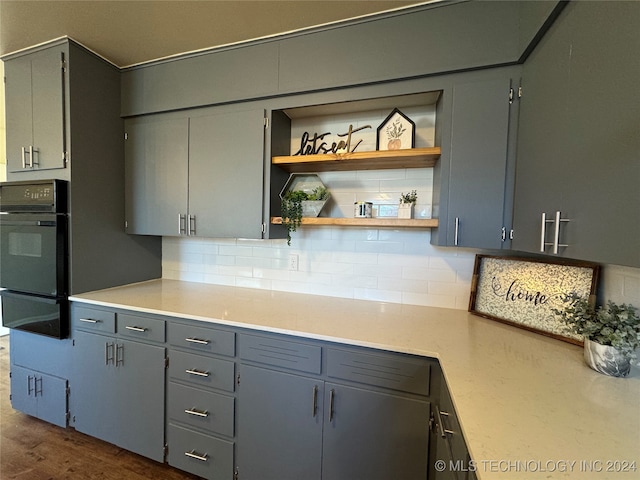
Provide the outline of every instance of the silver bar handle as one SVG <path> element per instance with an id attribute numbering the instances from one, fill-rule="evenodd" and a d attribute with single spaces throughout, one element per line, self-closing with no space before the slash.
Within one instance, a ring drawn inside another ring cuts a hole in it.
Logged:
<path id="1" fill-rule="evenodd" d="M 571 219 L 561 219 L 561 211 L 556 211 L 555 220 L 555 230 L 553 246 L 553 253 L 558 255 L 559 247 L 567 247 L 569 244 L 559 244 L 560 230 L 560 226 L 561 222 L 569 222 Z"/>
<path id="2" fill-rule="evenodd" d="M 317 412 L 317 404 L 318 386 L 314 385 L 313 389 L 312 404 L 312 417 L 315 417 Z"/>
<path id="3" fill-rule="evenodd" d="M 189 223 L 188 230 L 188 235 L 196 235 L 196 216 L 194 215 L 190 215 L 189 213 L 188 218 L 188 225 Z"/>
<path id="4" fill-rule="evenodd" d="M 100 323 L 101 322 L 100 320 L 85 318 L 79 318 L 79 321 L 82 322 L 94 324 Z"/>
<path id="5" fill-rule="evenodd" d="M 28 395 L 30 396 L 32 392 L 31 382 L 32 378 L 36 378 L 29 375 L 28 378 Z"/>
<path id="6" fill-rule="evenodd" d="M 540 248 L 540 252 L 544 253 L 545 249 L 546 231 L 546 222 L 547 224 L 546 216 L 546 212 L 543 212 L 541 218 L 541 227 Z"/>
<path id="7" fill-rule="evenodd" d="M 39 379 L 35 376 L 34 377 L 34 396 L 37 397 L 39 393 L 41 397 L 43 393 L 43 391 L 42 387 L 43 385 L 43 380 L 41 376 Z M 40 384 L 40 388 L 38 391 L 38 382 Z"/>
<path id="8" fill-rule="evenodd" d="M 179 235 L 184 235 L 187 233 L 186 230 L 186 215 L 182 214 L 179 214 L 178 217 L 179 217 L 178 226 Z"/>
<path id="9" fill-rule="evenodd" d="M 329 422 L 333 421 L 334 413 L 335 389 L 331 389 L 330 392 L 329 412 Z"/>
<path id="10" fill-rule="evenodd" d="M 114 359 L 114 343 L 112 342 L 105 342 L 105 364 L 109 366 L 109 362 L 113 363 Z M 111 355 L 110 353 L 111 350 Z"/>
<path id="11" fill-rule="evenodd" d="M 39 150 L 31 145 L 29 149 L 30 161 L 30 165 L 29 163 L 30 168 L 34 168 L 34 166 L 39 165 L 39 163 L 35 158 L 34 153 L 39 153 Z"/>
<path id="12" fill-rule="evenodd" d="M 554 223 L 554 220 L 547 219 L 546 212 L 543 212 L 541 218 L 541 231 L 540 248 L 540 252 L 544 253 L 546 246 L 550 246 L 554 244 L 552 243 L 546 242 L 546 225 L 549 223 Z"/>
<path id="13" fill-rule="evenodd" d="M 440 434 L 442 438 L 446 438 L 446 434 L 451 434 L 455 433 L 452 430 L 446 429 L 444 425 L 442 416 L 449 416 L 449 412 L 441 412 L 439 408 L 439 407 L 436 406 L 436 410 L 438 418 L 438 423 L 440 430 Z"/>
<path id="14" fill-rule="evenodd" d="M 459 232 L 459 228 L 460 224 L 459 217 L 456 217 L 455 220 L 454 239 L 454 246 L 458 246 Z"/>
<path id="15" fill-rule="evenodd" d="M 116 344 L 116 355 L 115 364 L 116 366 L 123 365 L 124 363 L 124 344 Z"/>
<path id="16" fill-rule="evenodd" d="M 188 337 L 190 338 L 185 338 L 185 341 L 192 343 L 204 345 L 207 345 L 211 342 L 208 340 L 204 340 L 192 337 Z"/>
<path id="17" fill-rule="evenodd" d="M 200 417 L 205 417 L 205 418 L 209 416 L 209 412 L 205 410 L 203 411 L 194 408 L 190 409 L 185 409 L 184 412 L 190 415 L 192 415 Z"/>
<path id="18" fill-rule="evenodd" d="M 189 452 L 185 452 L 185 456 L 201 461 L 205 462 L 208 461 L 208 456 L 206 453 L 202 455 L 196 454 L 194 449 Z"/>
<path id="19" fill-rule="evenodd" d="M 25 169 L 27 168 L 26 155 L 26 149 L 23 145 L 23 147 L 21 147 L 21 154 L 22 168 Z"/>
<path id="20" fill-rule="evenodd" d="M 186 369 L 185 371 L 187 374 L 204 377 L 208 377 L 210 376 L 210 372 L 206 371 L 202 371 L 194 369 Z"/>
<path id="21" fill-rule="evenodd" d="M 125 326 L 125 329 L 137 332 L 146 332 L 147 330 L 147 328 L 135 326 Z"/>

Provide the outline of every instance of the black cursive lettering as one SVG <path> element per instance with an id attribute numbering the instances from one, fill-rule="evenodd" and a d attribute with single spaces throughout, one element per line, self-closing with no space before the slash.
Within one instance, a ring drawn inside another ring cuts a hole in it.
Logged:
<path id="1" fill-rule="evenodd" d="M 355 152 L 356 148 L 363 142 L 360 139 L 353 147 L 351 146 L 352 134 L 367 128 L 371 128 L 370 124 L 353 130 L 353 125 L 350 125 L 348 132 L 336 135 L 339 137 L 347 137 L 346 142 L 343 139 L 338 142 L 332 142 L 331 148 L 322 140 L 331 132 L 326 132 L 322 134 L 315 133 L 311 139 L 308 132 L 304 132 L 301 138 L 299 150 L 292 155 L 307 155 L 333 153 L 348 153 Z"/>

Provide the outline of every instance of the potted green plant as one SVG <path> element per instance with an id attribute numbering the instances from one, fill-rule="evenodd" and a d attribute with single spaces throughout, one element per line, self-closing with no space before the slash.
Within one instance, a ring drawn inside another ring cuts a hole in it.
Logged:
<path id="1" fill-rule="evenodd" d="M 322 186 L 318 186 L 309 193 L 302 190 L 292 190 L 288 191 L 282 196 L 281 203 L 281 209 L 282 223 L 287 229 L 287 244 L 291 245 L 291 233 L 296 231 L 301 224 L 303 217 L 317 217 L 329 197 L 329 193 L 326 187 Z"/>
<path id="2" fill-rule="evenodd" d="M 415 204 L 417 200 L 417 190 L 413 190 L 408 193 L 402 193 L 399 200 L 400 202 L 398 209 L 398 218 L 409 219 L 413 218 L 413 212 Z"/>
<path id="3" fill-rule="evenodd" d="M 618 377 L 623 377 L 629 374 L 631 361 L 636 358 L 636 350 L 640 345 L 640 318 L 637 314 L 637 308 L 629 304 L 618 305 L 610 300 L 606 305 L 597 307 L 591 302 L 576 294 L 569 294 L 563 300 L 565 305 L 563 309 L 553 309 L 554 312 L 570 331 L 584 337 L 584 354 L 585 362 L 592 368 L 601 373 Z"/>

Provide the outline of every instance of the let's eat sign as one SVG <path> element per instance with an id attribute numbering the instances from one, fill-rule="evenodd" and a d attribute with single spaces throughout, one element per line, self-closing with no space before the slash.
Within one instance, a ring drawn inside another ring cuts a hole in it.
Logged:
<path id="1" fill-rule="evenodd" d="M 588 263 L 570 263 L 558 261 L 542 261 L 534 259 L 476 255 L 469 308 L 471 313 L 573 343 L 582 345 L 582 337 L 567 331 L 566 327 L 560 322 L 553 309 L 562 309 L 564 305 L 562 300 L 566 295 L 574 293 L 586 298 L 595 294 L 599 271 L 599 265 Z"/>

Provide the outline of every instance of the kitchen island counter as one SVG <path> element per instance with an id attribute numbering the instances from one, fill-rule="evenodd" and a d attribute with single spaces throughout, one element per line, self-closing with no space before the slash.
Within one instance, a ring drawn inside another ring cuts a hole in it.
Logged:
<path id="1" fill-rule="evenodd" d="M 630 377 L 623 379 L 608 377 L 595 372 L 584 364 L 580 347 L 457 310 L 319 296 L 167 280 L 156 280 L 72 296 L 72 301 L 258 330 L 436 358 L 440 361 L 479 480 L 546 478 L 631 479 L 640 477 L 640 370 L 634 366 Z"/>

